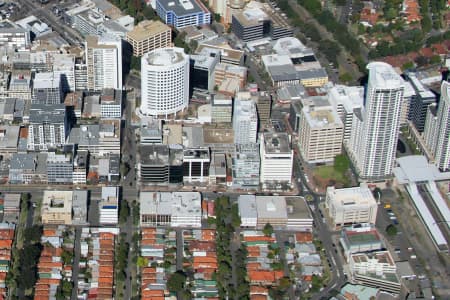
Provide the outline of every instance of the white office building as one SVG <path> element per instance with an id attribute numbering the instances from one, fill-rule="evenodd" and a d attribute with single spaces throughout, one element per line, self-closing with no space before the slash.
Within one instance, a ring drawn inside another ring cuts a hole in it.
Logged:
<path id="1" fill-rule="evenodd" d="M 350 139 L 349 152 L 360 178 L 373 180 L 384 179 L 392 174 L 394 163 L 400 124 L 400 119 L 404 88 L 404 81 L 395 71 L 391 65 L 381 62 L 373 62 L 367 65 L 369 72 L 369 78 L 365 102 L 364 112 L 359 116 L 360 120 L 359 124 L 352 124 L 352 135 Z"/>
<path id="2" fill-rule="evenodd" d="M 450 170 L 450 82 L 443 81 L 441 88 L 441 98 L 438 105 L 437 116 L 437 133 L 435 136 L 436 140 L 437 141 L 433 143 L 436 145 L 435 158 L 436 164 L 440 170 L 445 171 Z"/>
<path id="3" fill-rule="evenodd" d="M 105 224 L 114 225 L 118 224 L 119 199 L 119 187 L 109 186 L 111 187 L 102 187 L 102 197 L 99 206 L 100 215 L 99 219 L 99 223 L 103 225 Z"/>
<path id="4" fill-rule="evenodd" d="M 276 185 L 282 183 L 286 183 L 290 184 L 291 182 L 293 163 L 293 151 L 290 144 L 290 138 L 287 133 L 278 133 L 266 132 L 261 134 L 260 151 L 261 169 L 260 180 L 264 187 L 271 183 Z"/>
<path id="5" fill-rule="evenodd" d="M 32 104 L 60 104 L 62 101 L 63 95 L 61 83 L 61 75 L 53 72 L 45 72 L 41 73 L 36 73 L 33 81 L 33 85 Z"/>
<path id="6" fill-rule="evenodd" d="M 253 195 L 240 195 L 238 199 L 239 215 L 241 219 L 241 227 L 249 227 L 254 228 L 257 226 L 257 222 L 258 218 L 256 204 L 256 197 Z"/>
<path id="7" fill-rule="evenodd" d="M 60 77 L 61 81 L 61 87 L 64 92 L 75 91 L 75 56 L 71 54 L 53 54 L 53 63 L 52 67 L 55 77 Z"/>
<path id="8" fill-rule="evenodd" d="M 167 117 L 170 114 L 175 114 L 188 106 L 189 98 L 189 56 L 184 53 L 184 49 L 180 48 L 160 48 L 145 54 L 141 59 L 141 103 L 140 110 L 142 114 L 154 116 L 163 115 Z"/>
<path id="9" fill-rule="evenodd" d="M 122 43 L 121 39 L 113 36 L 86 36 L 85 48 L 87 69 L 87 89 L 92 90 L 99 91 L 106 88 L 118 89 L 122 89 Z"/>
<path id="10" fill-rule="evenodd" d="M 255 102 L 251 99 L 250 93 L 243 92 L 238 94 L 234 102 L 233 126 L 234 132 L 234 136 L 235 144 L 243 144 L 256 143 L 257 139 L 258 120 L 258 116 Z"/>
<path id="11" fill-rule="evenodd" d="M 377 288 L 382 291 L 385 291 L 390 293 L 399 294 L 402 286 L 397 274 L 397 266 L 389 251 L 376 251 L 378 252 L 352 254 L 349 258 L 349 266 L 352 282 L 363 285 Z"/>
<path id="12" fill-rule="evenodd" d="M 368 223 L 375 224 L 377 213 L 377 203 L 371 191 L 366 185 L 362 184 L 360 187 L 356 187 L 339 189 L 332 187 L 327 187 L 326 200 L 325 204 L 328 210 L 329 215 L 333 222 L 334 228 L 338 228 L 357 223 Z"/>
<path id="13" fill-rule="evenodd" d="M 140 223 L 142 227 L 153 226 L 187 227 L 191 227 L 200 228 L 202 215 L 201 204 L 201 194 L 197 192 L 140 192 Z"/>
<path id="14" fill-rule="evenodd" d="M 196 148 L 188 148 L 184 149 L 183 154 L 183 178 L 184 182 L 188 183 L 195 182 L 207 182 L 209 179 L 209 171 L 211 159 L 209 148 L 203 147 Z"/>
<path id="15" fill-rule="evenodd" d="M 29 47 L 30 43 L 30 31 L 22 28 L 16 24 L 7 19 L 0 22 L 0 47 L 9 47 L 15 49 L 23 50 Z"/>
<path id="16" fill-rule="evenodd" d="M 346 141 L 350 139 L 351 135 L 352 125 L 354 114 L 360 113 L 363 106 L 364 100 L 364 87 L 337 85 L 329 90 L 328 95 L 328 99 L 330 103 L 336 111 L 341 119 L 344 125 L 344 131 L 343 140 Z"/>

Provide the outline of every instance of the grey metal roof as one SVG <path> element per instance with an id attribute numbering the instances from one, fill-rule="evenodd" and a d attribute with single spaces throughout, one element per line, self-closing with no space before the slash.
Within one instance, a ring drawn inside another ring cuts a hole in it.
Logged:
<path id="1" fill-rule="evenodd" d="M 286 205 L 290 207 L 293 210 L 288 212 L 288 218 L 305 219 L 311 219 L 312 221 L 312 216 L 310 212 L 310 210 L 304 198 L 303 197 L 293 196 L 288 196 L 284 198 L 286 199 Z"/>
<path id="2" fill-rule="evenodd" d="M 298 99 L 302 97 L 306 94 L 306 91 L 303 85 L 299 84 L 295 84 L 293 85 L 289 85 L 281 88 L 277 90 L 277 95 L 279 99 L 287 100 Z"/>
<path id="3" fill-rule="evenodd" d="M 273 65 L 275 66 L 270 66 L 269 65 L 268 70 L 271 76 L 274 81 L 280 81 L 297 80 L 299 79 L 297 75 L 297 71 L 293 65 Z"/>
<path id="4" fill-rule="evenodd" d="M 257 217 L 256 196 L 254 195 L 240 195 L 238 199 L 239 207 L 239 214 L 241 218 L 252 218 L 256 219 Z"/>
<path id="5" fill-rule="evenodd" d="M 15 153 L 17 154 L 13 154 L 13 155 L 10 162 L 10 169 L 35 170 L 35 163 L 36 155 L 34 154 L 28 153 L 30 154 L 22 153 Z"/>
<path id="6" fill-rule="evenodd" d="M 48 123 L 64 123 L 65 119 L 65 104 L 32 104 L 30 110 L 30 114 L 29 118 L 31 123 L 37 124 Z"/>
<path id="7" fill-rule="evenodd" d="M 120 156 L 117 154 L 110 154 L 109 165 L 109 170 L 110 174 L 119 174 L 120 166 Z"/>
<path id="8" fill-rule="evenodd" d="M 68 142 L 68 143 L 73 144 L 83 145 L 85 146 L 94 145 L 98 145 L 99 143 L 99 125 L 82 125 L 81 128 L 72 128 L 69 135 Z"/>
<path id="9" fill-rule="evenodd" d="M 320 77 L 326 77 L 328 76 L 325 70 L 326 69 L 321 68 L 319 69 L 313 69 L 298 71 L 298 76 L 300 80 L 305 79 L 315 78 Z"/>
<path id="10" fill-rule="evenodd" d="M 125 27 L 118 23 L 114 20 L 107 20 L 100 26 L 102 26 L 109 29 L 110 30 L 117 32 L 127 33 L 128 31 Z"/>
<path id="11" fill-rule="evenodd" d="M 107 1 L 103 0 L 92 0 L 92 2 L 94 2 L 97 8 L 101 10 L 101 11 L 105 11 L 110 9 L 114 6 Z"/>

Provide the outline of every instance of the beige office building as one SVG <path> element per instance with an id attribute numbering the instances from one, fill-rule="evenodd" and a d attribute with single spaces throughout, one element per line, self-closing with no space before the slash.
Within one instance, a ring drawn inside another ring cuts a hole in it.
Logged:
<path id="1" fill-rule="evenodd" d="M 337 113 L 325 98 L 320 98 L 303 107 L 301 114 L 299 130 L 299 148 L 303 159 L 310 163 L 328 163 L 333 162 L 335 156 L 341 154 L 344 126 Z"/>
<path id="2" fill-rule="evenodd" d="M 42 224 L 61 224 L 68 225 L 72 224 L 72 215 L 73 191 L 53 191 L 46 190 L 44 193 L 42 203 L 41 214 Z"/>
<path id="3" fill-rule="evenodd" d="M 133 55 L 139 57 L 143 56 L 142 55 L 155 49 L 169 47 L 171 46 L 172 32 L 170 27 L 159 21 L 146 20 L 139 23 L 132 31 L 128 32 L 126 38 L 128 42 L 132 45 L 133 49 Z"/>
<path id="4" fill-rule="evenodd" d="M 377 203 L 371 191 L 365 184 L 361 184 L 361 186 L 357 187 L 338 189 L 331 187 L 327 188 L 325 204 L 328 210 L 328 214 L 332 220 L 335 229 L 359 223 L 366 223 L 375 224 L 377 213 Z"/>

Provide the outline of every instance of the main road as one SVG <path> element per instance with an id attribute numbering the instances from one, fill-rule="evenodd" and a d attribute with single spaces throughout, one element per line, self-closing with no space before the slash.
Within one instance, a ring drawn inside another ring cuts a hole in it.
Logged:
<path id="1" fill-rule="evenodd" d="M 19 4 L 28 9 L 29 13 L 34 15 L 38 18 L 47 23 L 53 30 L 59 34 L 65 39 L 72 45 L 80 45 L 85 40 L 82 36 L 72 28 L 68 26 L 60 19 L 53 15 L 48 7 L 42 6 L 36 2 L 29 0 L 18 0 Z"/>
<path id="2" fill-rule="evenodd" d="M 28 192 L 32 194 L 42 193 L 45 190 L 62 190 L 60 191 L 69 190 L 73 190 L 77 189 L 84 190 L 89 190 L 91 199 L 101 199 L 101 186 L 97 186 L 81 185 L 78 186 L 74 185 L 54 185 L 32 184 L 5 184 L 0 186 L 0 191 L 5 192 L 20 193 L 24 193 Z M 134 186 L 122 186 L 122 198 L 129 200 L 130 199 L 137 199 L 138 193 L 138 189 Z"/>
<path id="3" fill-rule="evenodd" d="M 311 299 L 320 299 L 324 297 L 328 299 L 329 293 L 333 290 L 340 290 L 346 281 L 341 258 L 335 250 L 335 245 L 331 238 L 332 234 L 328 228 L 328 225 L 323 222 L 323 218 L 320 212 L 319 204 L 323 195 L 315 193 L 314 191 L 310 190 L 302 171 L 300 159 L 296 156 L 294 156 L 294 168 L 293 166 L 294 177 L 297 181 L 299 194 L 303 196 L 309 195 L 312 200 L 308 202 L 312 207 L 312 213 L 314 221 L 316 233 L 322 242 L 323 248 L 330 264 L 330 272 L 332 276 L 331 281 L 320 292 L 313 295 Z"/>

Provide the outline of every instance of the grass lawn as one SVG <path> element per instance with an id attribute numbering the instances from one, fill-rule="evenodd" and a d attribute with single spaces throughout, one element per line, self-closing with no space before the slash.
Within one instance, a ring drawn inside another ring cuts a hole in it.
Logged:
<path id="1" fill-rule="evenodd" d="M 344 183 L 345 182 L 347 178 L 345 178 L 344 174 L 341 173 L 335 170 L 333 166 L 320 166 L 314 169 L 314 175 L 323 179 L 332 179 L 336 181 L 336 182 L 340 182 Z"/>

